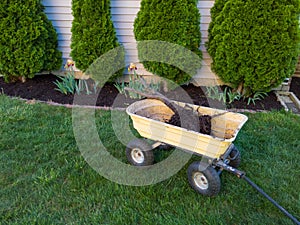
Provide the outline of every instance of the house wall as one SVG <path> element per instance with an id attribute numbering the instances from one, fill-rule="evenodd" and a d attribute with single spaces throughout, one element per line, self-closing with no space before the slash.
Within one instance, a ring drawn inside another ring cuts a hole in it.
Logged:
<path id="1" fill-rule="evenodd" d="M 116 29 L 117 36 L 119 41 L 124 44 L 126 51 L 126 64 L 133 62 L 138 62 L 137 50 L 135 43 L 136 43 L 133 32 L 133 26 L 134 20 L 140 8 L 140 4 L 141 0 L 111 0 L 111 9 L 113 22 Z M 71 0 L 42 0 L 42 2 L 45 7 L 45 11 L 48 17 L 52 22 L 58 34 L 59 48 L 63 53 L 63 58 L 64 62 L 70 58 L 71 28 L 73 18 L 71 8 Z M 208 28 L 210 21 L 210 8 L 214 5 L 214 0 L 199 0 L 198 5 L 201 15 L 201 28 L 202 38 L 201 49 L 203 53 L 203 66 L 193 78 L 193 82 L 197 85 L 206 85 L 216 81 L 216 77 L 210 68 L 211 60 L 205 48 L 204 44 L 208 39 Z M 138 73 L 145 75 L 153 75 L 144 69 L 141 64 L 138 64 Z"/>

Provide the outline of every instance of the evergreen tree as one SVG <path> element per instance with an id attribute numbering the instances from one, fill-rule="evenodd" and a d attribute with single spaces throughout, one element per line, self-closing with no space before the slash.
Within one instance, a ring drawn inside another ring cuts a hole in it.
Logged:
<path id="1" fill-rule="evenodd" d="M 294 72 L 299 52 L 299 0 L 216 0 L 215 4 L 211 10 L 212 21 L 209 28 L 209 40 L 207 44 L 208 51 L 213 60 L 212 68 L 215 72 L 224 82 L 232 84 L 236 91 L 248 96 L 256 92 L 263 91 L 268 91 L 272 88 L 278 86 L 286 77 L 290 77 Z"/>
<path id="2" fill-rule="evenodd" d="M 113 23 L 111 19 L 110 2 L 109 0 L 72 0 L 72 9 L 74 18 L 72 26 L 72 31 L 71 56 L 75 62 L 77 68 L 85 72 L 93 62 L 101 56 L 111 50 L 119 46 L 119 45 Z M 114 77 L 122 75 L 121 71 L 120 71 L 110 78 L 112 81 Z M 89 75 L 93 77 L 93 73 Z M 97 79 L 102 79 L 98 77 Z M 119 59 L 116 61 L 120 61 Z"/>
<path id="3" fill-rule="evenodd" d="M 170 49 L 167 43 L 165 48 L 161 46 L 157 49 L 149 43 L 149 45 L 144 42 L 138 43 L 138 49 L 139 59 L 143 64 L 146 69 L 155 74 L 176 82 L 178 84 L 182 84 L 190 80 L 191 78 L 201 66 L 199 62 L 202 57 L 202 53 L 199 49 L 201 41 L 200 24 L 200 14 L 195 0 L 142 0 L 140 10 L 138 13 L 134 23 L 134 33 L 137 41 L 153 40 L 157 40 L 179 45 L 193 52 L 199 56 L 197 61 L 192 57 L 190 58 L 184 55 L 186 52 L 181 51 L 174 46 L 174 49 Z M 154 58 L 158 58 L 165 54 L 171 59 L 166 61 L 172 61 L 172 57 L 177 59 L 176 66 L 163 62 L 143 61 L 148 58 L 149 54 L 153 54 Z M 188 70 L 189 74 L 182 70 L 177 66 L 182 64 L 184 69 L 187 67 L 183 65 L 190 65 Z"/>
<path id="4" fill-rule="evenodd" d="M 32 78 L 35 74 L 44 70 L 52 70 L 59 69 L 62 63 L 62 54 L 57 49 L 57 35 L 55 30 L 43 11 L 44 7 L 39 0 L 1 0 L 0 5 L 0 72 L 4 77 L 6 81 L 11 81 L 21 78 Z"/>

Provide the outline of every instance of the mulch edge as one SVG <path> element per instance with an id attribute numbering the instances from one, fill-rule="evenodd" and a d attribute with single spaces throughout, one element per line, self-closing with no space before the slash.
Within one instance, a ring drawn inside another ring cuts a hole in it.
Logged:
<path id="1" fill-rule="evenodd" d="M 15 97 L 6 95 L 4 95 L 10 98 L 15 100 L 19 100 L 23 101 L 27 104 L 34 104 L 39 103 L 48 105 L 53 106 L 63 107 L 68 108 L 77 108 L 94 109 L 99 109 L 108 111 L 111 110 L 115 110 L 124 111 L 127 109 L 125 108 L 117 107 L 99 106 L 80 105 L 72 104 L 64 104 L 58 103 L 51 101 L 47 101 L 31 99 L 27 99 L 19 97 Z"/>
<path id="2" fill-rule="evenodd" d="M 48 105 L 52 106 L 63 107 L 72 109 L 74 108 L 93 109 L 103 110 L 108 111 L 110 110 L 125 111 L 127 107 L 121 108 L 123 107 L 118 107 L 98 106 L 81 105 L 71 104 L 63 104 L 50 101 L 34 100 L 29 100 L 24 98 L 16 97 L 15 97 L 4 95 L 10 98 L 15 100 L 19 100 L 23 101 L 27 104 L 34 104 L 39 103 Z M 259 110 L 241 109 L 232 108 L 230 109 L 224 109 L 229 112 L 242 113 L 267 113 L 272 111 L 264 110 Z"/>

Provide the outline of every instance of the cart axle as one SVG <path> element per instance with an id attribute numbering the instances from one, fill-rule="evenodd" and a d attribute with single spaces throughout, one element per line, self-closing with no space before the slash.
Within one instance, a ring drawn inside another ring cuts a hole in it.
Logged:
<path id="1" fill-rule="evenodd" d="M 239 170 L 235 168 L 230 166 L 222 161 L 218 161 L 216 164 L 216 166 L 220 168 L 221 172 L 223 170 L 225 170 L 235 175 L 239 178 L 243 178 L 241 177 L 245 176 L 245 172 Z"/>

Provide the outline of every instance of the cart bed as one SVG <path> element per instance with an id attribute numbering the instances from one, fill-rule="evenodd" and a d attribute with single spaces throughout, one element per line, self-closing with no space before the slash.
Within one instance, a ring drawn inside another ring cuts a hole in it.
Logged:
<path id="1" fill-rule="evenodd" d="M 161 142 L 187 150 L 210 158 L 217 159 L 223 154 L 224 154 L 229 146 L 235 139 L 240 129 L 248 119 L 245 115 L 212 108 L 173 101 L 173 103 L 184 107 L 192 108 L 193 111 L 203 115 L 208 115 L 212 116 L 211 125 L 211 134 L 208 135 L 189 130 L 166 123 L 164 122 L 170 119 L 174 113 L 174 112 L 161 101 L 153 99 L 146 99 L 134 103 L 129 106 L 126 111 L 133 121 L 133 126 L 141 136 L 152 140 Z M 218 116 L 214 116 L 214 115 L 222 114 Z"/>

